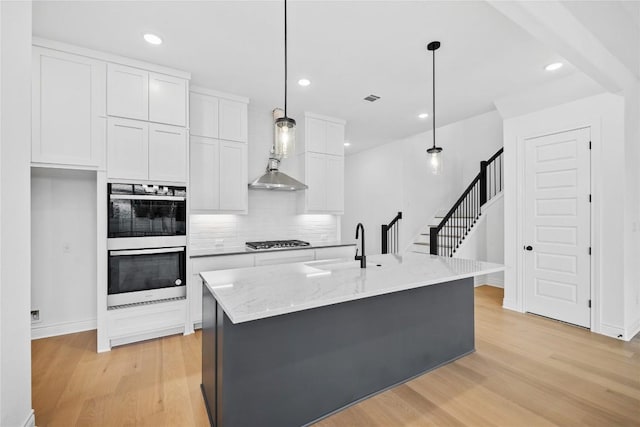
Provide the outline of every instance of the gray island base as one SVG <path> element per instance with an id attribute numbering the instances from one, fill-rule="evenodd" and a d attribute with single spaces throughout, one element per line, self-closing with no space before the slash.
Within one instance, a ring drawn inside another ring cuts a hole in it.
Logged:
<path id="1" fill-rule="evenodd" d="M 202 390 L 212 426 L 221 427 L 247 426 L 280 427 L 308 425 L 359 401 L 468 354 L 474 351 L 474 293 L 473 276 L 359 299 L 238 323 L 232 322 L 207 286 L 203 286 Z"/>

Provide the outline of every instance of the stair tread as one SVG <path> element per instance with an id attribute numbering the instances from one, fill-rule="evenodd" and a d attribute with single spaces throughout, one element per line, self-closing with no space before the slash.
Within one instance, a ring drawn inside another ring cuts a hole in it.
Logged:
<path id="1" fill-rule="evenodd" d="M 422 246 L 430 246 L 430 243 L 426 242 L 414 242 L 413 244 L 419 245 Z M 442 247 L 450 248 L 453 247 L 447 244 L 440 244 L 437 246 Z"/>

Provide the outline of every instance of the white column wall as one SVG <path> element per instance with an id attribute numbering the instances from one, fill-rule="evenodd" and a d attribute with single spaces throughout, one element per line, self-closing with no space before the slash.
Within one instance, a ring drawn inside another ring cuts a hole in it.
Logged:
<path id="1" fill-rule="evenodd" d="M 34 425 L 31 401 L 30 295 L 30 190 L 31 80 L 31 1 L 1 1 L 0 6 L 0 62 L 1 66 L 0 101 L 1 116 L 0 123 L 0 357 L 0 426 Z"/>

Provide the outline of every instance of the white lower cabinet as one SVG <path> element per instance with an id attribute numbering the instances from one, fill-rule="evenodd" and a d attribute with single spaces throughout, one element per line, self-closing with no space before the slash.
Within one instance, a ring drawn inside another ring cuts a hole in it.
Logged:
<path id="1" fill-rule="evenodd" d="M 355 253 L 354 245 L 334 247 L 279 251 L 256 253 L 251 253 L 231 255 L 208 256 L 191 258 L 191 276 L 188 286 L 188 297 L 192 323 L 200 328 L 202 320 L 202 299 L 203 283 L 199 274 L 202 272 L 228 269 L 281 264 L 319 260 L 338 259 L 352 259 Z"/>
<path id="2" fill-rule="evenodd" d="M 191 136 L 190 163 L 190 196 L 192 213 L 247 213 L 248 207 L 248 200 L 247 143 L 238 142 Z"/>
<path id="3" fill-rule="evenodd" d="M 118 309 L 107 311 L 107 323 L 110 345 L 115 346 L 176 333 L 184 332 L 187 303 L 186 299 Z"/>
<path id="4" fill-rule="evenodd" d="M 241 255 L 230 255 L 192 258 L 192 276 L 187 290 L 190 303 L 191 320 L 194 325 L 202 323 L 202 289 L 203 283 L 200 276 L 200 272 L 238 268 L 249 267 L 254 267 L 254 254 L 243 254 Z"/>
<path id="5" fill-rule="evenodd" d="M 149 127 L 148 123 L 134 120 L 125 119 L 109 118 L 107 128 L 107 178 L 117 179 L 148 180 Z"/>
<path id="6" fill-rule="evenodd" d="M 184 128 L 155 124 L 149 124 L 149 180 L 156 181 L 186 182 L 187 174 L 187 146 L 186 131 Z"/>

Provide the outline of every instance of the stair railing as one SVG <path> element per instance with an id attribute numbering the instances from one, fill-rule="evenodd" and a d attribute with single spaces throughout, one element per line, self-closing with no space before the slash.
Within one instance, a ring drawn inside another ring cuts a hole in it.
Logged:
<path id="1" fill-rule="evenodd" d="M 430 227 L 429 238 L 430 254 L 452 257 L 481 214 L 481 207 L 502 190 L 503 186 L 503 147 L 488 160 L 480 163 L 480 173 L 473 179 L 471 183 L 437 226 Z"/>
<path id="2" fill-rule="evenodd" d="M 398 221 L 402 218 L 402 212 L 398 212 L 397 214 L 389 224 L 381 224 L 381 254 L 394 253 L 398 253 L 399 249 L 399 225 Z"/>

